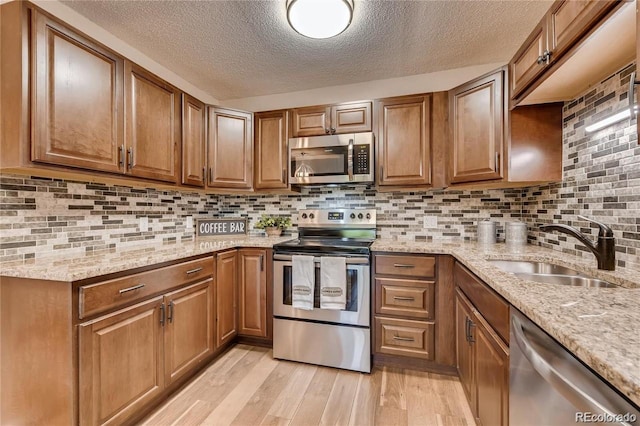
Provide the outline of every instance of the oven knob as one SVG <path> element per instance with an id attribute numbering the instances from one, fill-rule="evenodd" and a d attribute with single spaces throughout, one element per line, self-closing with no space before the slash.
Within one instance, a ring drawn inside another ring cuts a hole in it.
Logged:
<path id="1" fill-rule="evenodd" d="M 371 219 L 371 214 L 369 213 L 366 214 L 366 219 Z"/>
<path id="2" fill-rule="evenodd" d="M 310 213 L 309 216 L 310 219 L 314 219 L 315 215 L 312 213 Z"/>
<path id="3" fill-rule="evenodd" d="M 307 214 L 305 213 L 302 214 L 302 219 L 306 219 L 307 218 Z"/>
<path id="4" fill-rule="evenodd" d="M 355 213 L 351 213 L 350 216 L 351 219 L 355 219 L 356 216 Z"/>
<path id="5" fill-rule="evenodd" d="M 361 213 L 358 214 L 358 219 L 363 219 L 363 214 Z"/>

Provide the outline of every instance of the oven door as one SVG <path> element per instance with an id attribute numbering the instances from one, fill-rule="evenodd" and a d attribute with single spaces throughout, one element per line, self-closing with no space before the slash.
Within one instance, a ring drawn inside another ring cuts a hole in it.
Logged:
<path id="1" fill-rule="evenodd" d="M 316 257 L 316 263 L 314 305 L 314 309 L 310 311 L 299 309 L 292 307 L 292 265 L 291 260 L 274 260 L 274 316 L 284 318 L 310 320 L 340 324 L 344 324 L 368 327 L 370 323 L 370 270 L 368 258 L 347 258 L 347 267 L 345 272 L 347 276 L 347 301 L 345 310 L 334 310 L 320 309 L 320 257 Z M 285 258 L 290 256 L 277 255 L 273 257 Z"/>

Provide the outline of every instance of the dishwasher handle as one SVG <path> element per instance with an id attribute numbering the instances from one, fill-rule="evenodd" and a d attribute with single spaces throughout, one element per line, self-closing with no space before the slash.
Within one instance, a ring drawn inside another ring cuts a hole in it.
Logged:
<path id="1" fill-rule="evenodd" d="M 591 396 L 586 393 L 564 376 L 555 368 L 539 353 L 534 348 L 524 334 L 523 325 L 519 318 L 512 314 L 511 319 L 511 325 L 516 343 L 535 371 L 547 382 L 561 394 L 580 408 L 589 411 L 615 416 L 620 413 L 614 413 L 605 407 Z M 633 426 L 623 421 L 619 424 L 626 426 Z"/>

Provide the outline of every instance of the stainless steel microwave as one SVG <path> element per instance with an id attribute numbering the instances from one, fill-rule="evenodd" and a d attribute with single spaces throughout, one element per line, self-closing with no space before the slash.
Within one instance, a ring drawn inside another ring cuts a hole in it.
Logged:
<path id="1" fill-rule="evenodd" d="M 370 183 L 374 181 L 374 137 L 372 132 L 297 138 L 289 139 L 290 183 L 298 185 L 336 184 L 341 183 Z"/>

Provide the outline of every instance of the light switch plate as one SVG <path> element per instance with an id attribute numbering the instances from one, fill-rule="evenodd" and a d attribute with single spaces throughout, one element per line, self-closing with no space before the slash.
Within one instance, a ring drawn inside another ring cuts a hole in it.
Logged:
<path id="1" fill-rule="evenodd" d="M 423 227 L 426 228 L 437 228 L 438 226 L 438 220 L 437 216 L 425 216 L 423 220 Z"/>
<path id="2" fill-rule="evenodd" d="M 139 224 L 140 233 L 141 232 L 147 232 L 149 228 L 148 217 L 140 217 Z"/>
<path id="3" fill-rule="evenodd" d="M 186 229 L 189 230 L 193 228 L 193 217 L 191 216 L 187 216 L 186 219 Z"/>

